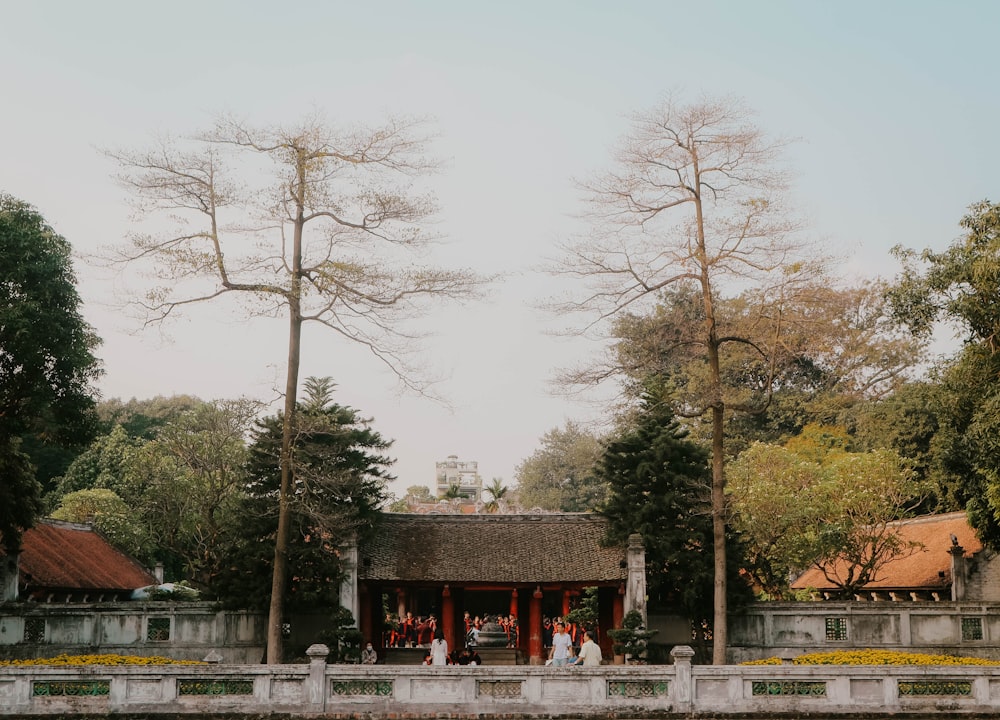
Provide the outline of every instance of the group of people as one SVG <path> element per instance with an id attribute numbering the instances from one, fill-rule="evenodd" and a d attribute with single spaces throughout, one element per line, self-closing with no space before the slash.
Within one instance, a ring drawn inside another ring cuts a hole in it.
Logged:
<path id="1" fill-rule="evenodd" d="M 410 611 L 398 619 L 391 614 L 387 615 L 384 623 L 383 642 L 383 647 L 430 647 L 438 630 L 438 624 L 435 615 L 431 613 L 428 617 L 420 616 L 414 617 Z"/>
<path id="2" fill-rule="evenodd" d="M 472 617 L 467 610 L 464 614 L 464 621 L 466 637 L 466 643 L 471 646 L 479 645 L 479 635 L 485 625 L 490 622 L 496 623 L 506 633 L 506 648 L 516 648 L 519 644 L 519 625 L 515 614 L 506 615 L 500 614 L 493 616 L 488 615 Z"/>
<path id="3" fill-rule="evenodd" d="M 482 659 L 476 651 L 480 632 L 487 623 L 494 622 L 507 634 L 507 648 L 517 648 L 519 644 L 519 627 L 516 615 L 472 616 L 467 610 L 464 615 L 466 647 L 461 650 L 455 649 L 449 652 L 448 645 L 434 615 L 414 617 L 410 611 L 397 620 L 391 613 L 386 616 L 382 647 L 416 647 L 429 649 L 423 663 L 429 665 L 482 665 Z M 557 666 L 577 665 L 596 666 L 602 663 L 602 652 L 596 641 L 596 632 L 558 617 L 552 619 L 544 617 L 542 631 L 542 643 L 550 665 Z M 371 642 L 362 652 L 362 664 L 375 664 L 379 658 Z"/>
<path id="4" fill-rule="evenodd" d="M 581 665 L 586 666 L 599 666 L 602 662 L 602 652 L 595 640 L 590 630 L 583 630 L 579 650 L 577 650 L 565 623 L 557 620 L 552 626 L 551 643 L 548 654 L 548 664 L 555 666 Z"/>

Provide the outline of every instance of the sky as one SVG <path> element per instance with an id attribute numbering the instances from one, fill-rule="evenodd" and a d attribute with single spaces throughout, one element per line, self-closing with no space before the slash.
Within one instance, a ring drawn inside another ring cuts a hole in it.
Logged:
<path id="1" fill-rule="evenodd" d="M 421 325 L 434 333 L 421 347 L 424 361 L 447 379 L 436 389 L 449 400 L 447 406 L 400 392 L 394 376 L 364 353 L 313 327 L 304 331 L 302 376 L 331 376 L 338 384 L 336 400 L 359 409 L 394 446 L 397 495 L 411 485 L 434 485 L 435 463 L 453 454 L 477 463 L 486 482 L 497 476 L 512 485 L 516 466 L 535 451 L 543 434 L 570 421 L 599 421 L 601 403 L 552 393 L 553 372 L 602 351 L 599 341 L 558 336 L 565 322 L 538 308 L 558 285 L 545 271 L 561 243 L 581 231 L 579 181 L 608 168 L 611 148 L 628 129 L 629 116 L 673 93 L 685 98 L 737 96 L 756 112 L 756 124 L 772 137 L 796 137 L 783 159 L 794 175 L 791 198 L 809 235 L 842 257 L 840 272 L 849 280 L 896 274 L 891 246 L 942 249 L 961 234 L 958 223 L 970 203 L 998 198 L 1000 92 L 995 91 L 1000 61 L 995 49 L 1000 2 L 965 0 L 714 1 L 472 0 L 282 2 L 187 0 L 164 3 L 0 0 L 0 61 L 4 82 L 0 129 L 0 190 L 32 204 L 73 246 L 84 315 L 102 337 L 103 398 L 190 394 L 206 399 L 253 397 L 280 406 L 286 342 L 284 323 L 247 319 L 230 308 L 201 306 L 163 330 L 144 330 L 115 308 L 122 294 L 142 289 L 143 278 L 111 274 L 85 260 L 102 248 L 122 243 L 130 228 L 130 205 L 103 150 L 149 146 L 158 135 L 187 136 L 208 128 L 220 113 L 232 113 L 254 124 L 290 124 L 317 110 L 338 124 L 377 123 L 392 115 L 430 117 L 436 137 L 432 150 L 445 164 L 431 184 L 441 207 L 435 228 L 447 241 L 436 252 L 440 263 L 504 277 L 483 300 L 435 309 Z"/>

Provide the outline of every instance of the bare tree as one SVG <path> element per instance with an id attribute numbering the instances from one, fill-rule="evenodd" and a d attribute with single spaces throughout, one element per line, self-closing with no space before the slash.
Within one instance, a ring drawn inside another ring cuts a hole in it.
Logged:
<path id="1" fill-rule="evenodd" d="M 403 321 L 421 314 L 425 300 L 465 297 L 475 293 L 482 280 L 467 271 L 443 270 L 423 265 L 420 257 L 434 239 L 424 228 L 436 209 L 432 198 L 414 191 L 411 182 L 436 168 L 425 155 L 426 141 L 419 122 L 392 120 L 380 127 L 337 130 L 320 117 L 311 117 L 294 126 L 257 128 L 230 117 L 222 117 L 211 131 L 183 143 L 163 141 L 150 150 L 110 152 L 121 168 L 120 180 L 135 198 L 140 220 L 162 214 L 170 223 L 166 233 L 136 234 L 114 259 L 129 263 L 142 263 L 161 282 L 135 301 L 146 324 L 163 321 L 190 305 L 237 293 L 247 301 L 249 315 L 288 317 L 288 341 L 278 532 L 276 537 L 267 644 L 267 662 L 280 662 L 282 655 L 283 586 L 287 573 L 288 509 L 302 326 L 312 321 L 365 348 L 393 371 L 405 387 L 426 394 L 429 386 L 410 360 L 416 336 L 404 330 Z"/>
<path id="2" fill-rule="evenodd" d="M 814 280 L 822 264 L 811 260 L 806 247 L 796 239 L 796 226 L 781 203 L 787 180 L 775 165 L 782 143 L 769 141 L 749 120 L 749 113 L 735 99 L 705 100 L 687 106 L 668 98 L 653 109 L 634 115 L 631 129 L 615 155 L 613 169 L 585 185 L 592 231 L 586 238 L 567 244 L 556 273 L 583 280 L 589 292 L 554 305 L 557 311 L 589 313 L 585 332 L 656 302 L 666 292 L 694 289 L 698 322 L 674 324 L 661 352 L 700 356 L 703 369 L 674 411 L 685 417 L 711 416 L 712 435 L 712 503 L 714 559 L 713 662 L 725 663 L 727 639 L 724 449 L 724 417 L 729 410 L 760 410 L 767 398 L 752 398 L 741 392 L 726 392 L 721 355 L 728 346 L 768 360 L 779 346 L 783 327 L 782 307 Z M 727 322 L 721 292 L 739 294 L 758 311 L 738 324 Z M 564 381 L 590 383 L 606 375 L 590 370 L 566 373 Z"/>

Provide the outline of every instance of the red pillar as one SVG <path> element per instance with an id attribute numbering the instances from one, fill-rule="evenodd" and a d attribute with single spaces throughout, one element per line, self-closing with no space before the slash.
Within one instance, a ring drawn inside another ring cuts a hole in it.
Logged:
<path id="1" fill-rule="evenodd" d="M 562 607 L 562 618 L 563 622 L 566 622 L 566 616 L 570 612 L 571 608 L 570 600 L 571 598 L 571 591 L 567 590 L 563 590 Z"/>
<path id="2" fill-rule="evenodd" d="M 455 622 L 453 601 L 450 590 L 449 585 L 445 584 L 442 591 L 441 624 L 441 629 L 450 651 L 458 648 L 455 639 Z"/>
<path id="3" fill-rule="evenodd" d="M 543 593 L 538 585 L 531 597 L 529 608 L 529 664 L 536 665 L 542 665 L 545 661 L 542 639 L 542 602 Z"/>
<path id="4" fill-rule="evenodd" d="M 518 592 L 515 587 L 512 591 L 511 596 L 509 614 L 517 618 L 518 612 Z"/>
<path id="5" fill-rule="evenodd" d="M 618 592 L 615 597 L 613 607 L 613 628 L 617 629 L 622 627 L 622 624 L 624 616 L 624 600 L 625 590 L 624 585 L 620 585 Z"/>

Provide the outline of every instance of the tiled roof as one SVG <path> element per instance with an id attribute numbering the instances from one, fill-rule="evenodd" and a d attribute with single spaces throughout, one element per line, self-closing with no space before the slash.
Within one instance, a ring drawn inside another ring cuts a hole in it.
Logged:
<path id="1" fill-rule="evenodd" d="M 98 591 L 113 591 L 130 590 L 156 583 L 155 577 L 130 557 L 113 547 L 106 538 L 89 526 L 52 520 L 41 520 L 24 534 L 19 564 L 21 583 L 27 586 L 27 592 L 41 588 L 63 590 Z"/>
<path id="2" fill-rule="evenodd" d="M 952 580 L 950 549 L 952 545 L 951 536 L 955 535 L 967 558 L 982 550 L 983 546 L 970 524 L 964 511 L 946 514 L 920 517 L 892 523 L 898 528 L 903 541 L 920 543 L 923 547 L 912 554 L 888 562 L 877 572 L 875 581 L 866 585 L 866 589 L 936 590 L 950 587 Z M 790 585 L 794 589 L 815 588 L 819 590 L 835 588 L 818 569 L 810 569 L 805 572 Z"/>
<path id="3" fill-rule="evenodd" d="M 624 547 L 605 548 L 600 545 L 606 529 L 605 519 L 588 514 L 429 515 L 386 513 L 383 517 L 374 540 L 359 548 L 359 576 L 360 580 L 459 583 L 519 583 L 586 582 L 603 583 L 624 581 L 627 577 Z"/>

